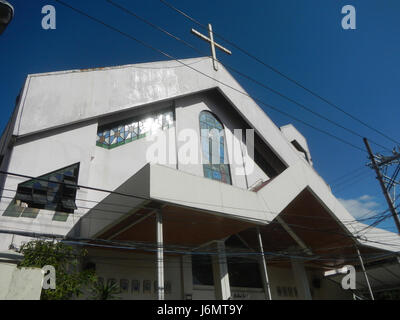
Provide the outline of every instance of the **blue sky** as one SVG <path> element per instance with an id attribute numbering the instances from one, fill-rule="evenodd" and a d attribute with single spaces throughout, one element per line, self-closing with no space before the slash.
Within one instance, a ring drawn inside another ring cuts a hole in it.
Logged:
<path id="1" fill-rule="evenodd" d="M 186 12 L 204 24 L 212 23 L 214 31 L 233 41 L 264 61 L 396 140 L 400 142 L 400 137 L 397 129 L 400 112 L 398 106 L 400 75 L 400 44 L 398 37 L 400 30 L 400 3 L 396 0 L 325 0 L 252 0 L 244 1 L 210 0 L 195 1 L 169 0 L 172 4 Z M 164 56 L 118 34 L 50 0 L 8 0 L 14 5 L 16 13 L 13 21 L 0 39 L 0 60 L 2 77 L 0 115 L 0 129 L 3 129 L 13 109 L 15 100 L 27 74 L 63 70 L 107 66 L 164 60 Z M 292 122 L 307 138 L 316 170 L 333 188 L 334 193 L 348 205 L 360 212 L 367 210 L 384 211 L 386 206 L 372 169 L 360 169 L 367 161 L 365 154 L 271 110 L 264 109 L 278 126 Z M 391 149 L 394 143 L 364 127 L 256 62 L 222 41 L 218 41 L 233 51 L 233 56 L 217 53 L 221 60 L 333 120 Z M 68 3 L 178 58 L 197 57 L 198 53 L 159 32 L 112 6 L 104 0 L 63 0 Z M 209 47 L 189 32 L 191 28 L 201 29 L 157 0 L 138 1 L 116 0 L 114 1 L 145 17 L 194 45 L 208 55 Z M 269 103 L 294 116 L 332 133 L 364 149 L 362 140 L 310 114 L 287 101 L 237 75 L 233 74 L 250 94 Z M 349 3 L 356 8 L 357 30 L 343 30 L 341 26 L 341 8 Z M 48 4 L 56 6 L 57 30 L 41 29 L 42 7 Z M 395 231 L 391 218 L 380 226 Z M 371 145 L 375 151 L 382 151 L 378 146 Z"/>

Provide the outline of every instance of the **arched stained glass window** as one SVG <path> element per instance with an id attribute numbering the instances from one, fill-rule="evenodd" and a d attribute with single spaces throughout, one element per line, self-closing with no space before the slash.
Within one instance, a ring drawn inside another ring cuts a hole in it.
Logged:
<path id="1" fill-rule="evenodd" d="M 222 123 L 211 113 L 207 111 L 202 111 L 200 114 L 200 122 L 201 140 L 203 159 L 203 169 L 205 177 L 231 184 L 231 180 L 229 164 L 225 163 L 227 160 L 225 149 L 225 144 L 224 129 Z"/>

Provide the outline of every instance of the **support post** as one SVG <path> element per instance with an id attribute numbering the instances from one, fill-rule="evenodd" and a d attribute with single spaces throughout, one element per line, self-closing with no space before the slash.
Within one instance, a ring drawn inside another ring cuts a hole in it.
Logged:
<path id="1" fill-rule="evenodd" d="M 367 283 L 370 295 L 372 300 L 374 300 L 374 297 L 371 286 L 370 285 L 369 279 L 364 265 L 362 257 L 359 250 L 357 246 L 355 247 L 358 255 L 363 272 Z"/>
<path id="2" fill-rule="evenodd" d="M 270 285 L 268 276 L 266 260 L 265 259 L 264 251 L 263 247 L 261 234 L 259 229 L 257 226 L 257 236 L 259 245 L 259 249 L 261 254 L 260 261 L 260 266 L 262 279 L 265 296 L 266 300 L 272 300 Z"/>
<path id="3" fill-rule="evenodd" d="M 157 231 L 156 229 L 157 237 L 157 292 L 157 296 L 158 300 L 164 300 L 164 266 L 163 243 L 163 229 L 162 214 L 162 210 L 157 208 L 156 213 L 156 217 Z"/>
<path id="4" fill-rule="evenodd" d="M 183 300 L 191 300 L 193 296 L 193 286 L 192 265 L 192 259 L 191 255 L 185 255 L 181 257 L 182 273 L 182 296 Z"/>
<path id="5" fill-rule="evenodd" d="M 310 289 L 308 279 L 304 265 L 303 261 L 297 260 L 299 259 L 292 258 L 291 260 L 293 272 L 295 280 L 297 286 L 300 299 L 307 300 L 312 300 L 311 292 Z"/>
<path id="6" fill-rule="evenodd" d="M 397 213 L 392 201 L 390 197 L 387 189 L 383 181 L 383 178 L 380 170 L 376 162 L 368 141 L 366 138 L 363 138 L 365 144 L 368 152 L 369 153 L 369 157 L 372 163 L 372 165 L 377 175 L 377 178 L 380 184 L 383 193 L 387 202 L 392 215 L 394 220 L 399 234 L 400 234 L 400 220 Z"/>
<path id="7" fill-rule="evenodd" d="M 224 241 L 216 241 L 217 254 L 212 256 L 213 266 L 213 272 L 215 292 L 215 296 L 217 300 L 227 300 L 231 298 L 231 294 L 230 287 L 227 261 L 225 251 L 225 246 Z"/>

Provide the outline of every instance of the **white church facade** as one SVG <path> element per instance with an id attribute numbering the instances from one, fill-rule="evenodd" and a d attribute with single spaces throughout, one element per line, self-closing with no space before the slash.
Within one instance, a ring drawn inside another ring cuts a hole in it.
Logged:
<path id="1" fill-rule="evenodd" d="M 400 269 L 395 245 L 386 245 L 378 239 L 395 236 L 390 232 L 366 226 L 356 221 L 335 197 L 326 183 L 315 171 L 306 139 L 292 124 L 278 128 L 232 76 L 221 65 L 216 72 L 209 57 L 175 61 L 168 61 L 86 70 L 78 70 L 29 75 L 17 100 L 15 110 L 0 140 L 0 251 L 16 248 L 40 235 L 49 235 L 86 248 L 90 254 L 81 266 L 93 265 L 102 281 L 117 282 L 123 299 L 351 299 L 355 295 L 368 298 L 370 293 L 400 284 Z M 356 269 L 356 290 L 343 290 L 339 274 L 327 276 L 326 271 L 338 269 L 346 265 L 354 265 Z"/>

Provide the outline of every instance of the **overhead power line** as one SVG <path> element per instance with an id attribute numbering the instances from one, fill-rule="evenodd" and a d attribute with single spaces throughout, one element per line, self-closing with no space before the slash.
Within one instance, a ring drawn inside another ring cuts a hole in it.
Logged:
<path id="1" fill-rule="evenodd" d="M 329 132 L 323 129 L 317 127 L 286 112 L 279 109 L 279 108 L 267 103 L 260 99 L 252 96 L 246 92 L 242 91 L 211 76 L 183 62 L 171 55 L 151 45 L 146 42 L 135 37 L 111 25 L 106 23 L 99 19 L 90 15 L 85 12 L 70 5 L 60 0 L 54 0 L 64 6 L 110 29 L 128 38 L 137 42 L 145 47 L 161 54 L 169 59 L 174 60 L 192 70 L 216 82 L 221 84 L 226 87 L 260 103 L 268 108 L 273 110 L 309 127 L 343 143 L 356 149 L 364 153 L 368 153 L 364 149 L 359 147 L 352 143 Z"/>
<path id="2" fill-rule="evenodd" d="M 349 186 L 350 186 L 352 182 L 361 180 L 367 177 L 369 177 L 369 172 L 363 171 L 355 175 L 351 176 L 350 176 L 346 179 L 333 185 L 332 184 L 332 188 L 336 190 L 336 189 L 341 187 L 343 186 L 347 188 Z M 360 179 L 358 180 L 356 179 Z"/>
<path id="3" fill-rule="evenodd" d="M 314 228 L 296 224 L 290 223 L 286 223 L 287 225 L 296 229 L 302 229 L 314 232 L 333 234 L 337 235 L 341 235 L 345 238 L 356 240 L 363 240 L 369 242 L 387 245 L 396 245 L 394 244 L 386 243 L 365 239 L 359 236 L 352 233 L 345 227 L 343 232 L 334 231 L 330 229 L 326 229 Z M 78 186 L 81 188 L 86 188 L 90 190 L 109 193 L 129 197 L 137 198 L 137 196 L 130 194 L 126 194 L 109 190 L 85 186 Z M 39 179 L 45 181 L 50 181 L 43 179 L 19 174 L 0 171 L 0 174 L 7 174 L 27 178 L 35 179 Z M 268 221 L 259 219 L 255 219 L 263 222 L 272 223 L 280 223 L 274 220 Z M 244 216 L 239 215 L 235 215 L 235 217 L 248 218 Z M 149 198 L 139 197 L 145 200 L 152 200 Z M 166 220 L 171 221 L 177 221 L 179 220 L 168 219 Z M 387 210 L 376 216 L 383 215 Z M 339 224 L 345 226 L 345 223 L 341 222 Z M 167 201 L 172 199 L 164 199 Z M 59 183 L 63 184 L 62 182 Z"/>
<path id="4" fill-rule="evenodd" d="M 350 176 L 357 173 L 363 169 L 367 169 L 367 167 L 368 166 L 365 165 L 355 168 L 348 172 L 330 181 L 330 184 L 333 185 L 337 184 L 340 181 L 344 179 L 346 179 Z"/>
<path id="5" fill-rule="evenodd" d="M 84 12 L 71 6 L 60 0 L 55 0 L 60 4 L 67 7 L 80 14 L 115 31 L 141 44 L 146 47 L 155 51 L 169 58 L 174 60 L 183 65 L 205 76 L 230 88 L 251 98 L 252 98 L 249 94 L 245 93 L 210 76 L 184 63 L 170 55 L 164 52 L 159 49 L 152 46 L 143 41 L 136 38 L 96 18 L 91 16 Z M 301 120 L 297 119 L 286 113 L 279 110 L 272 106 L 262 102 L 265 105 L 281 113 L 285 114 L 289 117 L 294 118 L 294 119 L 314 128 L 319 131 L 324 132 L 323 130 L 316 128 L 309 124 L 308 124 Z M 366 151 L 360 148 L 329 133 L 325 132 L 327 134 L 341 140 L 345 143 L 351 145 L 356 148 L 364 152 Z M 96 191 L 107 192 L 111 192 L 109 191 L 96 188 L 86 187 Z M 131 196 L 133 195 L 122 194 L 124 193 L 113 192 L 123 196 Z M 22 177 L 27 177 L 29 176 L 19 175 Z M 138 198 L 137 195 L 133 197 Z M 31 178 L 36 178 L 34 177 L 28 177 Z M 260 101 L 259 99 L 256 100 Z"/>
<path id="6" fill-rule="evenodd" d="M 57 240 L 67 244 L 78 245 L 89 247 L 115 248 L 148 252 L 156 252 L 160 246 L 157 242 L 151 243 L 146 243 L 134 241 L 112 240 L 88 238 L 82 238 L 68 237 L 61 235 L 42 233 L 38 233 L 23 231 L 4 229 L 0 229 L 0 234 L 12 234 L 20 236 L 32 238 Z M 305 258 L 311 261 L 332 261 L 332 259 L 343 259 L 345 255 L 336 256 L 328 253 L 324 254 L 317 254 L 316 256 L 310 257 L 299 252 L 271 251 L 259 252 L 251 250 L 243 250 L 239 251 L 234 248 L 228 248 L 226 255 L 229 257 L 249 257 L 263 255 L 287 258 Z M 208 255 L 217 255 L 218 251 L 210 249 L 203 251 L 196 250 L 196 247 L 163 245 L 165 253 L 188 255 L 186 254 L 201 256 Z M 399 251 L 386 253 L 370 253 L 367 258 L 374 259 L 396 255 Z M 350 254 L 345 256 L 350 258 L 356 255 Z M 343 248 L 341 247 L 331 248 L 334 249 Z"/>
<path id="7" fill-rule="evenodd" d="M 84 189 L 126 197 L 148 201 L 156 201 L 149 197 L 138 196 L 134 194 L 122 193 L 116 191 L 81 185 L 78 184 L 73 186 L 78 189 Z M 0 171 L 0 175 L 8 175 L 25 178 L 26 179 L 32 179 L 44 182 L 50 182 L 63 185 L 64 182 L 51 181 L 47 179 L 21 174 L 4 171 Z M 130 206 L 117 203 L 104 202 L 87 199 L 76 199 L 76 201 L 89 202 L 111 206 L 134 209 Z M 257 209 L 252 209 L 241 207 L 224 206 L 224 208 L 244 210 L 260 213 L 268 213 L 278 215 L 279 212 Z M 90 210 L 103 212 L 107 214 L 117 214 L 119 215 L 128 213 L 127 211 L 105 210 L 80 206 L 76 207 L 86 210 Z M 210 205 L 209 203 L 188 201 L 183 201 L 186 203 L 192 205 Z M 296 215 L 296 217 L 300 217 L 316 219 L 330 219 L 327 217 L 320 217 L 300 215 Z M 364 220 L 353 219 L 340 221 L 345 225 Z M 140 204 L 135 206 L 135 209 L 141 209 L 139 208 L 150 209 L 144 205 Z M 0 188 L 0 190 L 11 192 L 18 192 L 14 189 Z M 180 199 L 163 198 L 163 201 L 169 201 L 174 202 Z M 387 212 L 390 209 L 388 209 L 372 216 L 380 216 Z M 13 199 L 13 197 L 5 196 L 3 193 L 0 198 Z M 365 214 L 375 213 L 375 211 L 371 210 Z M 270 223 L 274 221 L 258 220 L 261 222 L 265 221 Z M 245 218 L 244 216 L 236 215 L 234 216 Z M 369 217 L 364 219 L 366 220 L 373 219 Z M 57 192 L 52 192 L 50 194 L 54 194 Z M 110 219 L 101 219 L 105 221 Z"/>
<path id="8" fill-rule="evenodd" d="M 220 34 L 213 31 L 213 34 L 227 43 L 232 46 L 270 70 L 286 79 L 297 86 L 301 88 L 322 101 L 356 121 L 366 127 L 396 144 L 399 145 L 400 143 L 386 134 L 370 125 L 358 117 L 343 109 L 343 108 L 324 97 L 302 84 L 298 81 L 290 77 L 281 71 L 257 57 L 248 51 L 244 49 L 232 41 L 231 41 L 224 37 Z M 208 30 L 207 26 L 206 26 L 186 13 L 164 0 L 160 0 L 163 4 L 180 14 L 189 20 L 193 22 L 202 28 Z"/>
<path id="9" fill-rule="evenodd" d="M 97 209 L 94 207 L 90 208 L 77 205 L 77 208 L 89 211 L 96 212 L 96 216 L 92 216 L 86 217 L 84 212 L 74 213 L 71 218 L 81 219 L 85 220 L 85 219 L 102 221 L 106 221 L 110 222 L 116 220 L 112 217 L 106 218 L 98 217 L 98 211 L 103 215 L 111 216 L 117 214 L 120 216 L 122 215 L 120 214 L 129 215 L 132 210 L 143 208 L 149 209 L 143 205 L 137 205 L 134 207 L 130 206 L 130 212 L 119 212 L 111 210 L 107 210 Z M 379 213 L 372 210 L 364 214 L 364 216 L 372 214 L 375 215 L 364 218 L 360 218 L 352 220 L 341 220 L 342 224 L 347 227 L 355 223 L 362 221 L 366 221 L 374 219 L 378 219 L 380 217 L 384 217 L 388 209 L 384 211 Z M 296 219 L 302 218 L 317 219 L 322 221 L 327 219 L 331 219 L 333 218 L 314 216 L 296 215 Z M 39 214 L 44 215 L 54 216 L 55 213 L 45 211 Z M 168 218 L 163 220 L 167 222 L 179 222 L 180 220 Z M 100 203 L 102 202 L 86 199 L 87 200 L 79 199 L 76 200 L 96 203 Z M 138 217 L 147 215 L 136 212 L 132 214 Z M 119 207 L 119 204 L 114 204 L 109 202 L 104 204 L 110 206 L 114 205 Z M 273 220 L 274 221 L 264 221 L 270 224 L 277 224 L 277 221 Z M 286 223 L 290 226 L 304 228 L 302 226 Z M 0 198 L 15 199 L 14 197 L 9 197 L 2 195 Z M 330 230 L 319 230 L 319 232 L 330 233 Z M 335 234 L 344 234 L 347 238 L 347 235 L 343 233 L 339 232 L 335 232 Z M 210 222 L 200 223 L 206 225 L 212 223 Z M 51 227 L 51 224 L 41 225 L 47 227 L 45 226 Z M 5 190 L 10 191 L 10 189 L 2 189 Z M 7 210 L 0 210 L 4 212 Z M 273 212 L 267 211 L 271 214 Z M 277 216 L 278 214 L 276 211 L 275 213 Z M 355 235 L 358 233 L 352 233 Z M 173 200 L 171 199 L 165 199 L 168 200 Z M 304 227 L 308 229 L 310 228 Z"/>
<path id="10" fill-rule="evenodd" d="M 364 142 L 368 151 L 369 155 L 373 168 L 374 169 L 381 187 L 383 193 L 393 216 L 394 221 L 398 230 L 399 236 L 400 234 L 400 219 L 397 212 L 395 207 L 393 201 L 390 196 L 389 191 L 383 179 L 382 173 L 380 168 L 375 158 L 376 156 L 374 155 L 366 138 L 364 138 Z M 400 155 L 396 155 L 397 159 Z"/>
<path id="11" fill-rule="evenodd" d="M 224 67 L 238 74 L 248 80 L 269 91 L 270 91 L 312 114 L 360 138 L 363 138 L 364 136 L 353 130 L 313 110 L 309 107 L 304 104 L 299 102 L 294 99 L 289 97 L 281 92 L 265 84 L 260 81 L 255 79 L 247 74 L 225 63 L 220 62 Z M 155 29 L 163 33 L 181 43 L 189 47 L 198 53 L 204 56 L 204 52 L 193 45 L 175 35 L 156 24 L 143 17 L 123 6 L 111 0 L 105 0 L 109 3 L 115 7 L 125 12 Z M 369 139 L 373 143 L 378 146 L 389 151 L 392 150 L 384 146 L 379 143 Z"/>

